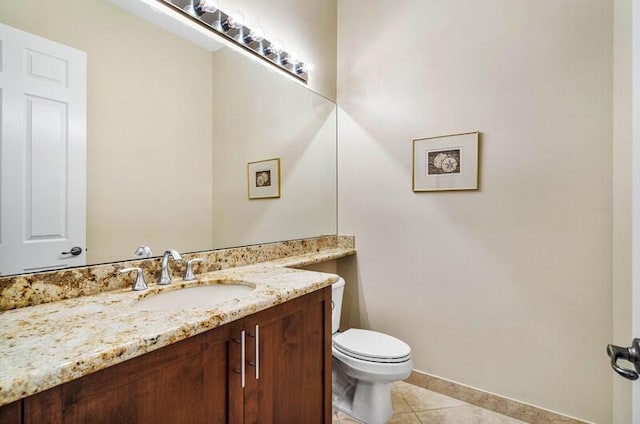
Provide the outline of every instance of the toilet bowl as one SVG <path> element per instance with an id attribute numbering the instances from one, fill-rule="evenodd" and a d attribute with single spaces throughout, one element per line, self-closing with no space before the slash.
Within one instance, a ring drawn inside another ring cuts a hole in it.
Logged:
<path id="1" fill-rule="evenodd" d="M 405 379 L 410 375 L 413 367 L 410 346 L 393 336 L 374 331 L 359 329 L 349 329 L 343 332 L 338 331 L 340 319 L 342 299 L 345 281 L 341 279 L 332 286 L 332 329 L 333 333 L 332 342 L 333 389 L 332 402 L 334 408 L 366 424 L 383 424 L 392 416 L 391 393 L 392 383 Z"/>

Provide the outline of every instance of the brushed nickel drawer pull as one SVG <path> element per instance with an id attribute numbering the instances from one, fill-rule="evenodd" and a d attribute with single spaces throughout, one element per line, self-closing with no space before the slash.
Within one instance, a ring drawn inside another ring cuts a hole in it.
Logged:
<path id="1" fill-rule="evenodd" d="M 255 362 L 251 361 L 248 361 L 249 365 L 253 366 L 256 368 L 255 377 L 257 381 L 259 379 L 260 371 L 260 365 L 259 342 L 259 325 L 255 325 L 255 334 L 248 333 L 248 336 L 251 337 L 255 338 Z"/>

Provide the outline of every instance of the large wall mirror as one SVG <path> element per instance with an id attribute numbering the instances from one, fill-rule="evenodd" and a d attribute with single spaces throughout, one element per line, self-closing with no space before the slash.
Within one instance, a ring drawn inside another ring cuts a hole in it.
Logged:
<path id="1" fill-rule="evenodd" d="M 107 0 L 32 0 L 0 2 L 0 22 L 13 27 L 85 52 L 87 65 L 86 146 L 86 264 L 109 262 L 135 258 L 134 251 L 140 245 L 150 246 L 156 256 L 168 248 L 188 252 L 302 238 L 336 233 L 336 107 L 334 103 L 282 75 L 227 47 L 210 52 L 122 9 Z M 280 198 L 249 200 L 247 163 L 280 158 Z M 33 267 L 33 272 L 67 266 L 62 262 Z M 14 182 L 3 180 L 3 190 Z M 3 275 L 25 272 L 8 272 L 0 269 Z M 63 250 L 72 247 L 61 243 Z"/>

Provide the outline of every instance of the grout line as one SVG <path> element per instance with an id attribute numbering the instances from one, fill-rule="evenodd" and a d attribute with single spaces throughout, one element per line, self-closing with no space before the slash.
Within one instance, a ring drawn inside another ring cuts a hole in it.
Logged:
<path id="1" fill-rule="evenodd" d="M 453 409 L 471 406 L 470 404 L 466 404 L 464 405 L 453 406 L 443 407 L 438 407 L 434 408 L 417 410 L 413 410 L 414 413 L 421 412 L 437 411 L 449 409 L 453 410 Z M 480 409 L 484 409 L 486 408 L 482 408 Z"/>
<path id="2" fill-rule="evenodd" d="M 461 400 L 427 389 L 419 386 L 415 386 L 426 394 L 430 392 L 436 394 L 450 398 L 458 401 L 463 402 L 463 405 L 450 406 L 446 406 L 433 408 L 416 410 L 411 405 L 407 400 L 404 395 L 398 391 L 396 391 L 408 405 L 409 407 L 414 413 L 419 412 L 423 412 L 435 410 L 450 409 L 457 408 L 465 406 L 470 406 L 471 404 Z M 481 409 L 486 409 L 485 407 Z M 406 383 L 409 384 L 411 383 Z"/>

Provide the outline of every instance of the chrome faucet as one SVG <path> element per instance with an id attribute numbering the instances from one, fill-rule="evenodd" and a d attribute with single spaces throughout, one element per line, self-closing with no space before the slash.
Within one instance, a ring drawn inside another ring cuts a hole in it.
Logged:
<path id="1" fill-rule="evenodd" d="M 161 268 L 161 272 L 160 277 L 157 284 L 160 285 L 167 285 L 171 283 L 171 279 L 169 267 L 169 256 L 175 261 L 183 260 L 181 256 L 176 250 L 170 249 L 165 251 L 162 257 Z"/>

